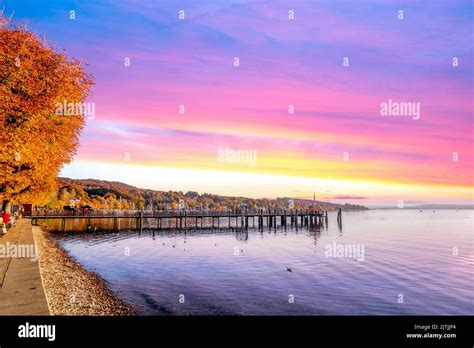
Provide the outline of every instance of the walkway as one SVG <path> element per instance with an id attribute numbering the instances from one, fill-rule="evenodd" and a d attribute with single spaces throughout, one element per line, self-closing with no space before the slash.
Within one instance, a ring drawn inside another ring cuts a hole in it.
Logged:
<path id="1" fill-rule="evenodd" d="M 0 315 L 50 315 L 49 309 L 43 288 L 32 231 L 31 220 L 25 218 L 16 222 L 14 227 L 8 231 L 6 235 L 0 237 Z"/>

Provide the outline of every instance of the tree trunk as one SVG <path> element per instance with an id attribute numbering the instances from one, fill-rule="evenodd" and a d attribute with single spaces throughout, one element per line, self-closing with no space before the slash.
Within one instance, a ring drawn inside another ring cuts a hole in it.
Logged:
<path id="1" fill-rule="evenodd" d="M 10 213 L 11 207 L 10 201 L 8 200 L 4 200 L 2 206 L 2 211 Z"/>

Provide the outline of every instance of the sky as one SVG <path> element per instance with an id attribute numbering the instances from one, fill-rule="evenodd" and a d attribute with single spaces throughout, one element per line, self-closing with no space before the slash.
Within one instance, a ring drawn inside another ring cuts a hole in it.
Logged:
<path id="1" fill-rule="evenodd" d="M 257 197 L 311 197 L 341 203 L 347 202 L 368 205 L 403 202 L 473 203 L 473 1 L 378 1 L 262 0 L 144 1 L 0 0 L 0 7 L 17 22 L 27 22 L 31 30 L 46 37 L 55 47 L 84 62 L 96 81 L 88 102 L 95 107 L 95 114 L 89 115 L 75 160 L 63 168 L 61 175 L 74 178 L 92 178 L 121 181 L 138 187 L 151 189 L 207 192 L 225 195 Z"/>

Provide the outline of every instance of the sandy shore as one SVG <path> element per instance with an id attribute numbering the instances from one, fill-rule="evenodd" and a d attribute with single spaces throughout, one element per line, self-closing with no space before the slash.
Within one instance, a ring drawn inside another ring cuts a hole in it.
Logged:
<path id="1" fill-rule="evenodd" d="M 112 294 L 105 284 L 96 274 L 86 271 L 82 267 L 69 257 L 65 251 L 55 242 L 48 237 L 48 232 L 44 232 L 38 227 L 33 227 L 33 235 L 39 251 L 39 263 L 42 281 L 49 307 L 52 315 L 68 315 L 111 316 L 134 315 L 133 310 L 118 299 Z"/>

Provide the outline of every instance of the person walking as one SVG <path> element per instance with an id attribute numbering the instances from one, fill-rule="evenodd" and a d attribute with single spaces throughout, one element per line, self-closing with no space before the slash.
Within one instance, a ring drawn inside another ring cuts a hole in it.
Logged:
<path id="1" fill-rule="evenodd" d="M 7 229 L 11 228 L 11 217 L 10 213 L 6 212 L 7 211 L 3 212 L 3 210 L 1 214 L 2 220 L 2 233 L 5 234 L 7 230 Z"/>
<path id="2" fill-rule="evenodd" d="M 0 236 L 5 235 L 7 231 L 6 226 L 3 222 L 3 216 L 4 212 L 2 211 L 0 211 Z"/>

